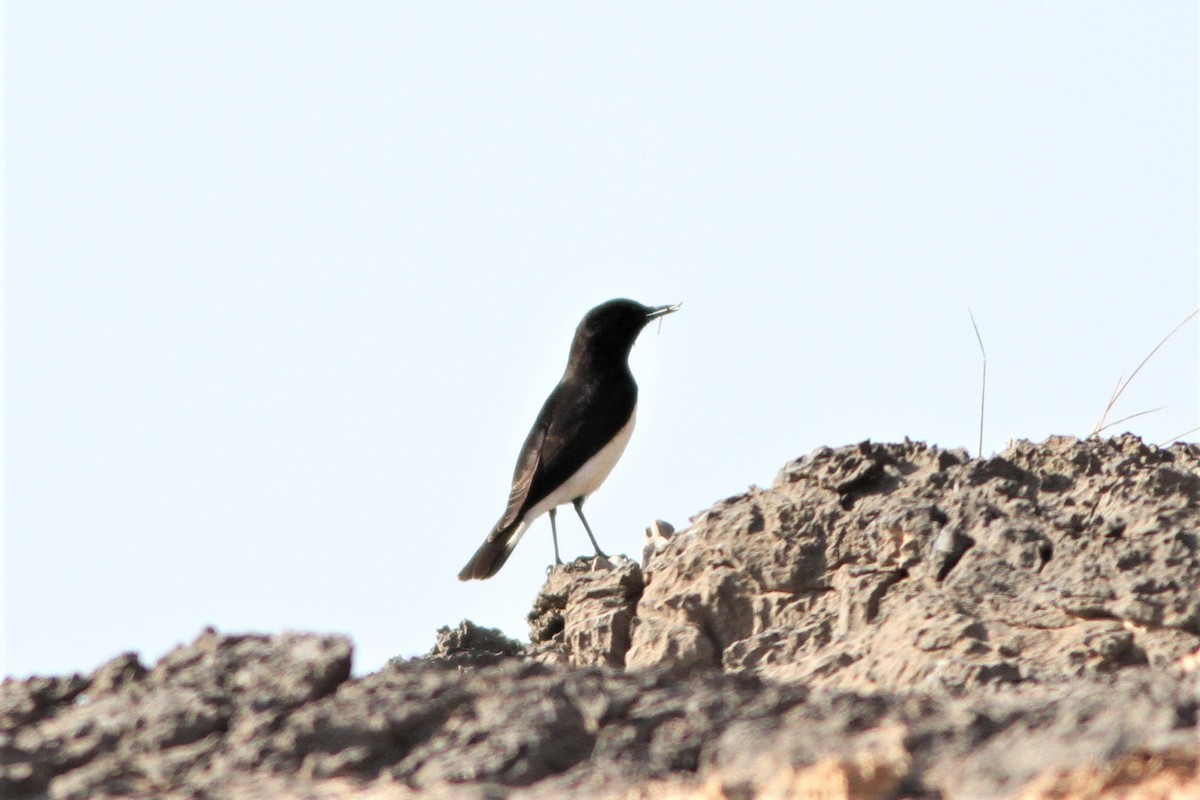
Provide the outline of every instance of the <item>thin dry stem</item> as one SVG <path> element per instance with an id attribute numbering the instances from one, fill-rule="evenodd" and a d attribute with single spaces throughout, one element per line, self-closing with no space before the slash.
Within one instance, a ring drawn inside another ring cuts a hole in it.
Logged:
<path id="1" fill-rule="evenodd" d="M 1195 432 L 1200 431 L 1200 427 L 1196 427 L 1189 430 L 1171 437 L 1165 441 L 1157 445 L 1157 446 L 1161 448 L 1180 441 L 1185 437 Z"/>
<path id="2" fill-rule="evenodd" d="M 1107 424 L 1094 433 L 1097 433 L 1120 424 L 1131 419 L 1159 411 L 1167 407 L 1168 406 L 1161 406 L 1153 409 L 1146 410 L 1129 415 Z"/>
<path id="3" fill-rule="evenodd" d="M 1200 313 L 1200 307 L 1192 312 L 1158 343 L 1123 382 L 1118 381 L 1118 386 L 1090 435 L 1094 436 L 1113 425 L 1139 415 L 1152 412 L 1141 412 L 1113 423 L 1106 424 L 1107 416 L 1125 390 L 1145 364 L 1154 356 L 1156 352 L 1184 326 Z"/>
<path id="4" fill-rule="evenodd" d="M 980 347 L 983 360 L 981 387 L 981 394 L 979 428 L 978 453 L 978 457 L 982 458 L 982 448 L 984 424 L 984 417 L 986 394 L 986 375 L 987 359 L 981 335 L 970 307 L 968 307 L 970 318 Z"/>

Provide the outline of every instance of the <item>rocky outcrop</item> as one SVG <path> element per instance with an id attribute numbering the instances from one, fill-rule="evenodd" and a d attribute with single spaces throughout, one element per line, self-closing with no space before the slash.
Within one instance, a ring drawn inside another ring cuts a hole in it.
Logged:
<path id="1" fill-rule="evenodd" d="M 530 655 L 546 663 L 623 667 L 630 644 L 630 630 L 644 586 L 641 568 L 635 563 L 621 556 L 611 560 L 604 558 L 584 559 L 552 569 L 528 617 L 531 637 Z"/>
<path id="2" fill-rule="evenodd" d="M 1200 791 L 1200 554 L 1200 446 L 1153 448 L 1129 436 L 1101 442 L 1059 438 L 1037 445 L 1020 443 L 985 461 L 911 442 L 821 450 L 785 466 L 771 488 L 750 490 L 697 515 L 684 531 L 656 524 L 643 565 L 621 558 L 582 561 L 552 570 L 531 614 L 528 646 L 467 622 L 441 631 L 424 659 L 396 660 L 378 673 L 350 678 L 350 642 L 334 635 L 229 636 L 210 631 L 148 668 L 129 653 L 87 675 L 5 682 L 0 693 L 0 797 L 536 798 L 952 798 L 1185 797 Z"/>
<path id="3" fill-rule="evenodd" d="M 0 797 L 34 796 L 49 787 L 51 797 L 154 796 L 189 785 L 204 785 L 204 774 L 237 772 L 277 766 L 282 762 L 268 744 L 269 734 L 302 708 L 334 692 L 350 675 L 351 644 L 346 638 L 286 634 L 278 636 L 223 636 L 209 630 L 190 646 L 174 650 L 148 671 L 132 653 L 119 656 L 86 678 L 50 681 L 5 682 L 0 698 Z"/>
<path id="4" fill-rule="evenodd" d="M 865 444 L 837 451 L 825 449 L 786 465 L 770 490 L 751 489 L 704 512 L 649 560 L 626 663 L 631 669 L 662 664 L 742 672 L 829 688 L 895 691 L 921 687 L 956 693 L 984 684 L 1054 681 L 1150 665 L 1167 666 L 1200 646 L 1200 448 L 1185 445 L 1162 451 L 1126 437 L 1103 442 L 1056 438 L 1038 446 L 1019 442 L 1001 455 L 984 461 L 910 442 L 898 445 Z"/>

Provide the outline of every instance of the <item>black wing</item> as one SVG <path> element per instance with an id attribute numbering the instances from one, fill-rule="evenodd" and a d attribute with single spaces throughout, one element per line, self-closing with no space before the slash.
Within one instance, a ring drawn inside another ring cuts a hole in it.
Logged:
<path id="1" fill-rule="evenodd" d="M 541 462 L 543 446 L 546 435 L 546 427 L 543 422 L 544 410 L 524 443 L 513 476 L 509 499 L 504 514 L 495 526 L 494 533 L 510 526 L 517 522 L 526 509 L 526 501 Z"/>
<path id="2" fill-rule="evenodd" d="M 522 449 L 514 475 L 506 512 L 493 528 L 484 542 L 460 572 L 458 576 L 460 580 L 485 579 L 493 576 L 507 560 L 514 546 L 510 541 L 520 528 L 520 520 L 528 493 L 538 467 L 545 430 L 536 423 Z"/>
<path id="3" fill-rule="evenodd" d="M 458 576 L 460 580 L 483 579 L 493 576 L 503 565 L 513 549 L 510 541 L 520 528 L 523 516 L 569 478 L 606 445 L 627 423 L 636 406 L 637 388 L 630 373 L 599 376 L 589 382 L 561 381 L 544 404 L 522 448 L 514 473 L 508 502 L 504 513 L 481 546 Z"/>
<path id="4" fill-rule="evenodd" d="M 548 399 L 538 419 L 538 425 L 545 429 L 539 455 L 539 460 L 519 515 L 533 507 L 573 475 L 626 425 L 636 406 L 637 388 L 632 376 L 626 371 L 622 374 L 600 376 L 587 383 L 573 382 L 559 385 Z"/>

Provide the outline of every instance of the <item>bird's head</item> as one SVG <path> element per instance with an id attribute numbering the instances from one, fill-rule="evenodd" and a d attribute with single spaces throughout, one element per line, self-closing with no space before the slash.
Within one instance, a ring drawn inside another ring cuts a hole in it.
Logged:
<path id="1" fill-rule="evenodd" d="M 609 359 L 622 361 L 626 359 L 639 333 L 652 320 L 677 311 L 681 304 L 651 307 L 626 299 L 614 299 L 597 306 L 587 313 L 577 328 L 572 346 L 572 360 L 587 358 L 592 361 Z"/>

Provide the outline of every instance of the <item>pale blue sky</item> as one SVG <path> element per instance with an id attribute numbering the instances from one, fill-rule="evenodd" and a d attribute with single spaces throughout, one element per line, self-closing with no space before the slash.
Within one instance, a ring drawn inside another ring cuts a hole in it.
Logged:
<path id="1" fill-rule="evenodd" d="M 83 671 L 128 648 L 152 660 L 210 623 L 226 631 L 337 630 L 355 638 L 359 672 L 429 648 L 436 628 L 468 618 L 518 636 L 552 554 L 547 520 L 536 523 L 496 579 L 464 585 L 454 578 L 503 509 L 516 450 L 563 366 L 573 326 L 590 307 L 615 296 L 685 308 L 643 334 L 632 360 L 643 393 L 637 430 L 621 464 L 589 502 L 589 522 L 608 551 L 640 554 L 643 528 L 656 516 L 677 524 L 818 446 L 909 438 L 976 449 L 980 357 L 966 308 L 972 307 L 990 355 L 985 451 L 1002 450 L 1006 439 L 1088 434 L 1117 380 L 1199 303 L 1197 255 L 1197 14 L 1195 2 L 821 2 L 765 3 L 27 2 L 5 3 L 5 674 Z M 1114 415 L 1168 406 L 1122 426 L 1156 443 L 1198 425 L 1197 326 L 1193 322 L 1148 364 Z M 572 513 L 559 526 L 564 555 L 591 551 Z"/>

